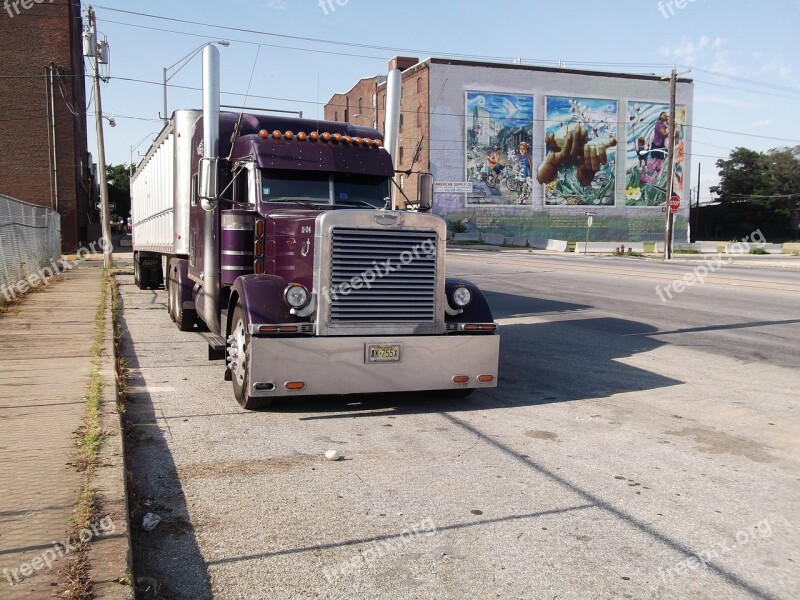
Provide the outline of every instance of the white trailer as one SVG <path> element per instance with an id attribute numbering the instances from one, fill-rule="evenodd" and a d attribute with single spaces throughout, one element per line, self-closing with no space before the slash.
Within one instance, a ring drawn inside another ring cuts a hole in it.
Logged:
<path id="1" fill-rule="evenodd" d="M 192 155 L 192 136 L 195 123 L 202 114 L 201 110 L 176 110 L 136 169 L 131 181 L 131 219 L 136 283 L 141 289 L 158 288 L 164 281 L 164 270 L 170 256 L 187 257 L 189 253 L 189 215 L 192 187 L 191 163 Z"/>

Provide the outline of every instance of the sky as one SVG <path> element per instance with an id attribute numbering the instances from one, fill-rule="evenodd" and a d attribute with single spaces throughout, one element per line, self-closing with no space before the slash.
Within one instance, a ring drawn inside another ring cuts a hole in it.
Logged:
<path id="1" fill-rule="evenodd" d="M 387 73 L 387 61 L 394 56 L 447 57 L 555 66 L 578 69 L 667 75 L 674 65 L 695 82 L 692 167 L 693 187 L 697 185 L 697 165 L 701 165 L 700 200 L 710 200 L 709 187 L 718 182 L 717 159 L 726 158 L 735 146 L 762 151 L 800 144 L 800 120 L 796 116 L 800 95 L 800 0 L 569 0 L 514 0 L 497 3 L 472 0 L 161 0 L 102 0 L 94 5 L 100 34 L 108 37 L 111 53 L 108 82 L 101 84 L 103 113 L 114 118 L 115 128 L 104 125 L 107 164 L 137 162 L 161 128 L 160 114 L 163 106 L 162 68 L 172 66 L 208 40 L 229 40 L 230 45 L 221 49 L 223 103 L 261 108 L 302 111 L 306 117 L 322 118 L 322 108 L 333 93 L 346 91 L 360 78 Z M 201 107 L 199 88 L 202 64 L 198 54 L 177 71 L 169 70 L 168 109 Z M 94 128 L 90 122 L 90 151 L 96 156 Z M 87 79 L 87 98 L 92 89 Z"/>

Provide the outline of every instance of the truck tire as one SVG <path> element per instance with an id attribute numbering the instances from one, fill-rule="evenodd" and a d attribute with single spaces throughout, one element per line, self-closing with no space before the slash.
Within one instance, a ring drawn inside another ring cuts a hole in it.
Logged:
<path id="1" fill-rule="evenodd" d="M 250 358 L 250 345 L 251 337 L 247 329 L 247 323 L 241 304 L 237 304 L 233 314 L 232 327 L 227 344 L 227 366 L 231 373 L 234 395 L 238 403 L 246 410 L 256 410 L 268 407 L 271 402 L 271 398 L 254 398 L 249 395 L 249 385 L 247 370 Z"/>
<path id="2" fill-rule="evenodd" d="M 185 332 L 193 330 L 197 320 L 197 315 L 196 311 L 189 309 L 183 309 L 183 300 L 180 285 L 168 280 L 167 286 L 168 290 L 168 307 L 172 321 L 175 322 L 178 329 Z"/>
<path id="3" fill-rule="evenodd" d="M 150 269 L 142 269 L 139 265 L 138 270 L 138 278 L 137 285 L 138 289 L 143 290 L 147 290 L 151 288 L 150 283 Z"/>

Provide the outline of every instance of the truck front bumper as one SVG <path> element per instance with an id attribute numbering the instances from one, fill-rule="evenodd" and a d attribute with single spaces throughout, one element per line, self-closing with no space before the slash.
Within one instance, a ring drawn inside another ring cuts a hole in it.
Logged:
<path id="1" fill-rule="evenodd" d="M 480 388 L 496 388 L 497 382 L 500 338 L 496 335 L 453 335 L 447 336 L 357 337 L 310 337 L 306 338 L 250 337 L 249 381 L 250 395 L 254 397 L 274 397 L 391 392 Z M 374 346 L 381 348 L 400 348 L 399 360 L 390 362 L 369 362 L 369 349 Z M 467 383 L 455 383 L 454 378 L 461 382 L 466 375 Z"/>

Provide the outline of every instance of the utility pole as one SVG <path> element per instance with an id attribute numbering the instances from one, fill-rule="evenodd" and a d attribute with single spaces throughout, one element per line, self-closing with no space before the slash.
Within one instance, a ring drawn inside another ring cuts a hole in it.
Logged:
<path id="1" fill-rule="evenodd" d="M 664 254 L 664 260 L 668 260 L 672 258 L 671 246 L 673 223 L 673 214 L 669 206 L 669 202 L 673 194 L 674 172 L 674 149 L 675 127 L 676 103 L 677 73 L 677 69 L 673 67 L 670 77 L 670 103 L 668 135 L 668 154 L 667 158 L 668 162 L 667 167 L 668 179 L 666 189 L 666 220 Z"/>
<path id="2" fill-rule="evenodd" d="M 103 246 L 103 264 L 106 269 L 113 266 L 110 224 L 110 217 L 104 143 L 102 104 L 101 103 L 99 66 L 100 62 L 100 49 L 97 40 L 97 33 L 95 13 L 91 5 L 87 9 L 88 34 L 89 38 L 84 49 L 84 55 L 89 57 L 92 62 L 94 73 L 93 82 L 96 107 L 96 132 L 98 151 L 98 176 L 101 200 L 101 224 L 104 241 Z"/>

